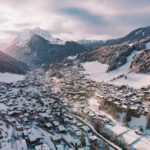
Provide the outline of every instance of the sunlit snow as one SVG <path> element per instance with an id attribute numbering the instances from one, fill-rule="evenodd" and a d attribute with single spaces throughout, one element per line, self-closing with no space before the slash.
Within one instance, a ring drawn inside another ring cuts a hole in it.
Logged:
<path id="1" fill-rule="evenodd" d="M 83 67 L 84 67 L 85 71 L 84 73 L 88 74 L 90 79 L 101 82 L 101 81 L 110 82 L 110 81 L 111 80 L 119 76 L 120 75 L 124 74 L 128 77 L 127 78 L 126 80 L 124 77 L 117 79 L 113 81 L 111 81 L 111 83 L 118 85 L 122 85 L 126 84 L 132 87 L 137 88 L 141 88 L 141 87 L 149 85 L 150 81 L 150 75 L 146 74 L 133 73 L 129 73 L 130 69 L 130 65 L 132 61 L 133 58 L 137 52 L 138 51 L 133 51 L 129 57 L 127 59 L 127 63 L 119 68 L 115 70 L 108 73 L 106 72 L 108 68 L 108 65 L 104 64 L 101 63 L 97 61 L 82 63 Z"/>
<path id="2" fill-rule="evenodd" d="M 118 79 L 112 82 L 114 84 L 118 85 L 122 85 L 126 84 L 132 87 L 136 88 L 140 88 L 146 86 L 148 86 L 150 83 L 150 75 L 146 74 L 131 73 L 127 75 L 127 79 L 123 78 Z"/>
<path id="3" fill-rule="evenodd" d="M 9 73 L 0 73 L 0 82 L 6 82 L 7 83 L 19 81 L 24 79 L 26 77 L 23 75 L 21 75 Z"/>
<path id="4" fill-rule="evenodd" d="M 134 55 L 136 54 L 136 51 L 134 51 L 127 59 L 127 63 L 116 70 L 112 71 L 108 73 L 106 72 L 108 68 L 108 65 L 104 64 L 101 63 L 97 61 L 82 63 L 82 64 L 86 71 L 84 72 L 88 74 L 89 74 L 90 78 L 94 80 L 101 81 L 108 81 L 115 77 L 116 77 L 124 73 L 128 73 L 130 69 L 130 65 Z"/>

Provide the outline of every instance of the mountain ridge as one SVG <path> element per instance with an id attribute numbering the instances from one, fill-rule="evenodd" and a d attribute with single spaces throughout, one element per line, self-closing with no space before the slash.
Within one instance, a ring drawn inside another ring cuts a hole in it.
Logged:
<path id="1" fill-rule="evenodd" d="M 108 71 L 111 71 L 116 69 L 126 63 L 127 59 L 127 57 L 134 51 L 132 50 L 137 50 L 139 51 L 145 49 L 146 49 L 146 43 L 150 41 L 150 26 L 148 26 L 148 27 L 135 29 L 125 36 L 121 38 L 104 41 L 100 41 L 92 40 L 94 41 L 87 40 L 83 40 L 75 42 L 73 41 L 68 41 L 64 43 L 66 44 L 55 43 L 51 42 L 41 35 L 41 33 L 37 34 L 31 34 L 26 42 L 26 37 L 25 40 L 25 45 L 18 45 L 15 43 L 8 48 L 7 51 L 15 57 L 20 60 L 30 64 L 46 66 L 47 68 L 50 64 L 54 63 L 58 63 L 69 56 L 76 55 L 78 55 L 79 60 L 85 62 L 83 61 L 88 61 L 97 60 L 102 63 L 105 63 L 109 65 Z M 44 31 L 45 35 L 47 35 L 47 37 L 51 37 L 48 32 Z M 43 30 L 37 28 L 35 32 L 39 32 Z"/>

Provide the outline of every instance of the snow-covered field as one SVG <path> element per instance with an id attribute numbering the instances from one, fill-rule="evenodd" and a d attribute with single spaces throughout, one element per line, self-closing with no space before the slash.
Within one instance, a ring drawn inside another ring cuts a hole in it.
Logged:
<path id="1" fill-rule="evenodd" d="M 146 74 L 133 73 L 129 73 L 130 69 L 130 65 L 132 61 L 133 58 L 137 52 L 138 51 L 133 51 L 129 57 L 127 59 L 127 63 L 122 66 L 119 68 L 115 70 L 108 73 L 106 72 L 108 68 L 108 66 L 107 64 L 103 64 L 97 61 L 89 62 L 82 63 L 83 67 L 84 67 L 85 71 L 84 73 L 89 75 L 88 77 L 93 80 L 101 82 L 102 81 L 109 82 L 118 85 L 124 85 L 126 84 L 132 87 L 136 88 L 140 88 L 144 86 L 147 86 L 150 82 L 150 75 Z M 122 74 L 123 74 L 127 75 L 127 79 L 126 79 L 123 77 L 110 82 L 112 79 L 117 77 Z"/>
<path id="2" fill-rule="evenodd" d="M 115 80 L 110 83 L 112 83 L 116 85 L 124 85 L 126 84 L 132 87 L 136 88 L 140 88 L 146 86 L 148 86 L 150 83 L 150 75 L 146 74 L 131 73 L 127 75 L 127 79 L 123 78 L 123 77 L 119 79 Z"/>
<path id="3" fill-rule="evenodd" d="M 7 83 L 19 81 L 24 79 L 25 77 L 26 76 L 16 74 L 8 73 L 0 73 L 0 82 L 6 82 Z"/>

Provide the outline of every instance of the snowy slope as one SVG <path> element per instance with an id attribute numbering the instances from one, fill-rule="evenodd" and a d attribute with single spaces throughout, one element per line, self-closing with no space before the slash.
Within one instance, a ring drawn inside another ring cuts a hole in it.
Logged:
<path id="1" fill-rule="evenodd" d="M 18 35 L 15 40 L 14 40 L 12 44 L 16 44 L 18 46 L 23 47 L 27 44 L 31 37 L 31 36 L 35 34 L 40 36 L 47 40 L 52 44 L 64 44 L 64 40 L 63 42 L 61 39 L 53 37 L 49 32 L 38 27 L 36 28 L 35 28 L 31 30 L 26 30 Z"/>
<path id="2" fill-rule="evenodd" d="M 129 73 L 130 69 L 130 65 L 132 61 L 133 58 L 137 52 L 138 51 L 134 51 L 127 59 L 127 63 L 122 66 L 119 68 L 115 70 L 108 73 L 106 72 L 108 68 L 108 65 L 104 64 L 101 63 L 97 61 L 82 63 L 83 67 L 84 67 L 85 71 L 84 73 L 88 74 L 90 79 L 101 82 L 102 81 L 109 82 L 113 84 L 120 85 L 128 85 L 135 88 L 140 88 L 149 85 L 150 81 L 150 75 L 146 74 L 133 73 Z M 117 79 L 113 81 L 109 81 L 117 77 L 123 74 L 127 75 L 127 79 L 124 78 L 124 77 Z"/>
<path id="3" fill-rule="evenodd" d="M 106 73 L 107 69 L 108 69 L 108 65 L 104 64 L 101 63 L 97 61 L 82 63 L 82 64 L 86 71 L 85 73 L 89 74 L 90 78 L 94 79 L 92 80 L 103 81 L 108 81 L 122 74 L 126 74 L 128 73 L 130 69 L 130 65 L 134 55 L 136 54 L 136 51 L 134 51 L 127 59 L 127 63 L 122 66 L 119 68 L 115 70 L 108 73 Z"/>
<path id="4" fill-rule="evenodd" d="M 131 72 L 133 73 L 131 73 L 127 75 L 127 79 L 126 79 L 123 77 L 121 78 L 111 82 L 112 83 L 116 85 L 128 85 L 135 88 L 139 88 L 147 86 L 150 84 L 150 75 L 146 74 L 136 73 Z"/>

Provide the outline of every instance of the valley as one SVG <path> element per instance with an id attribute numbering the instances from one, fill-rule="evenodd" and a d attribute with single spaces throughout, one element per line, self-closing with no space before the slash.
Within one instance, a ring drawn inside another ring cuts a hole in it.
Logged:
<path id="1" fill-rule="evenodd" d="M 84 150 L 142 150 L 140 149 L 148 150 L 150 141 L 150 77 L 149 70 L 150 66 L 149 53 L 149 45 L 150 39 L 147 35 L 149 32 L 148 27 L 133 31 L 128 35 L 120 39 L 104 41 L 68 41 L 64 42 L 58 38 L 54 38 L 48 31 L 38 28 L 32 29 L 22 33 L 6 48 L 4 52 L 0 52 L 0 115 L 1 119 L 0 124 L 0 150 Z M 143 31 L 146 36 L 140 35 Z"/>
<path id="2" fill-rule="evenodd" d="M 41 69 L 37 69 L 33 71 L 29 71 L 25 77 L 24 80 L 13 83 L 1 83 L 1 99 L 0 103 L 1 119 L 0 128 L 1 134 L 0 145 L 2 150 L 9 149 L 18 149 L 28 150 L 33 149 L 37 150 L 43 147 L 46 149 L 62 149 L 66 150 L 73 149 L 118 149 L 116 150 L 125 149 L 138 149 L 143 148 L 148 149 L 150 138 L 150 128 L 149 124 L 150 120 L 149 115 L 150 110 L 149 109 L 150 104 L 149 99 L 150 93 L 149 88 L 144 88 L 140 90 L 131 88 L 127 86 L 117 86 L 104 82 L 98 82 L 87 79 L 85 74 L 83 72 L 83 66 L 77 61 L 75 60 L 69 63 L 61 63 L 61 66 L 56 64 L 50 70 L 46 72 Z M 54 77 L 53 71 L 57 72 Z"/>
<path id="3" fill-rule="evenodd" d="M 0 0 L 0 104 L 0 150 L 150 150 L 150 49 L 150 0 L 56 0 Z"/>

